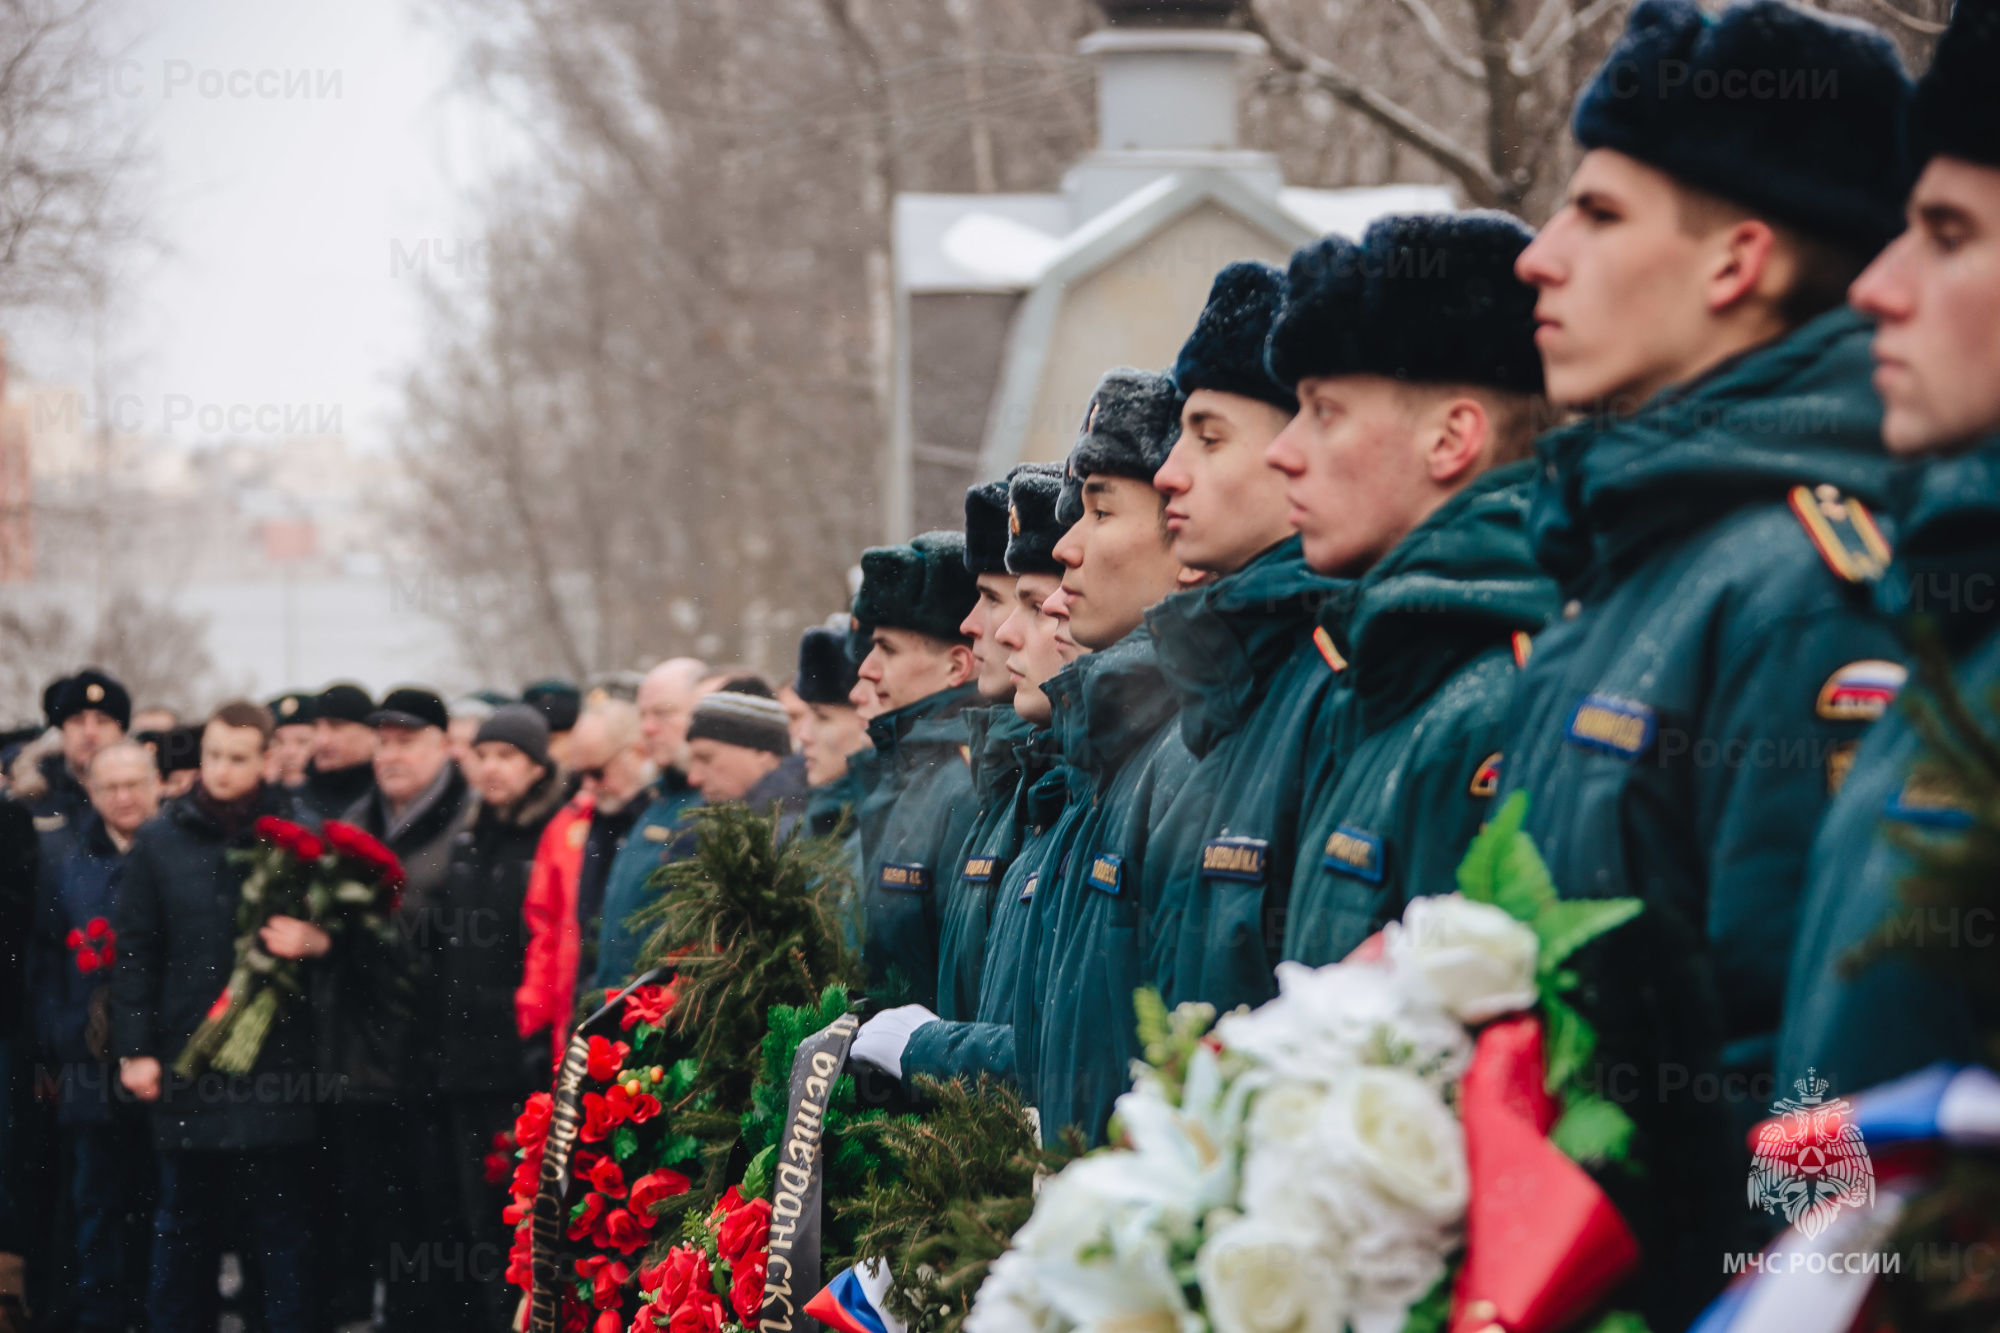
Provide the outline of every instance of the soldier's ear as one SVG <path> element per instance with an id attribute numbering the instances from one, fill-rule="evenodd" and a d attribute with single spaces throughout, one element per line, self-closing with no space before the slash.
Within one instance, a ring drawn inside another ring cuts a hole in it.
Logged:
<path id="1" fill-rule="evenodd" d="M 1454 488 L 1477 475 L 1488 452 L 1493 433 L 1493 421 L 1484 403 L 1476 395 L 1456 394 L 1448 397 L 1442 396 L 1422 418 L 1420 441 L 1429 478 L 1436 485 Z"/>
<path id="2" fill-rule="evenodd" d="M 971 648 L 966 644 L 953 643 L 948 650 L 951 665 L 947 679 L 949 688 L 956 688 L 970 682 L 976 675 L 976 662 Z"/>

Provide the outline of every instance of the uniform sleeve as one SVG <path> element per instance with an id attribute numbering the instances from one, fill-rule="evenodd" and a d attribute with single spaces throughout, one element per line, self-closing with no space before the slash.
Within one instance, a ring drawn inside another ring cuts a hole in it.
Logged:
<path id="1" fill-rule="evenodd" d="M 911 1036 L 902 1058 L 904 1080 L 922 1073 L 943 1081 L 959 1077 L 972 1084 L 983 1073 L 991 1074 L 1011 1084 L 1017 1083 L 1014 1032 L 1010 1024 L 938 1021 L 923 1024 Z"/>
<path id="2" fill-rule="evenodd" d="M 165 1058 L 158 1048 L 159 1005 L 165 965 L 165 926 L 160 898 L 161 876 L 153 848 L 143 831 L 127 858 L 114 901 L 114 918 L 118 955 L 112 977 L 112 1037 L 114 1054 L 120 1058 L 150 1056 Z"/>

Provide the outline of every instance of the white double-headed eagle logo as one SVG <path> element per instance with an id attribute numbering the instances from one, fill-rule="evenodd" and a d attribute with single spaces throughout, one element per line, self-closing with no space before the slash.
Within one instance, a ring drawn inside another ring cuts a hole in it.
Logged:
<path id="1" fill-rule="evenodd" d="M 1872 1206 L 1875 1198 L 1875 1175 L 1860 1129 L 1853 1123 L 1851 1107 L 1844 1099 L 1822 1100 L 1830 1085 L 1809 1069 L 1805 1078 L 1794 1082 L 1799 1099 L 1782 1098 L 1773 1105 L 1774 1117 L 1759 1130 L 1748 1181 L 1749 1205 L 1782 1216 L 1808 1238 L 1816 1237 L 1844 1207 Z"/>

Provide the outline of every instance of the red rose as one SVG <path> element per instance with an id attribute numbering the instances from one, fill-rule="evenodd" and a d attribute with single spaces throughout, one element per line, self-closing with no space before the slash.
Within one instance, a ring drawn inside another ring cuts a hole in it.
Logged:
<path id="1" fill-rule="evenodd" d="M 104 961 L 97 950 L 86 947 L 77 951 L 75 958 L 75 963 L 80 973 L 88 974 L 94 972 L 104 965 Z"/>
<path id="2" fill-rule="evenodd" d="M 560 1333 L 591 1333 L 589 1313 L 573 1296 L 564 1295 L 560 1310 L 559 1325 Z"/>
<path id="3" fill-rule="evenodd" d="M 691 1181 L 685 1175 L 669 1169 L 661 1168 L 648 1173 L 632 1182 L 628 1206 L 644 1225 L 650 1226 L 658 1204 L 668 1198 L 688 1193 Z"/>
<path id="4" fill-rule="evenodd" d="M 740 1319 L 746 1326 L 755 1324 L 761 1312 L 764 1299 L 767 1257 L 759 1253 L 733 1263 L 731 1269 L 731 1303 Z"/>
<path id="5" fill-rule="evenodd" d="M 360 828 L 340 821 L 328 820 L 321 826 L 326 841 L 336 853 L 360 863 L 392 889 L 399 890 L 405 882 L 405 873 L 399 860 L 389 848 Z"/>
<path id="6" fill-rule="evenodd" d="M 518 1226 L 532 1215 L 532 1201 L 516 1198 L 502 1209 L 503 1221 L 510 1226 Z"/>
<path id="7" fill-rule="evenodd" d="M 566 1232 L 568 1239 L 580 1241 L 588 1237 L 605 1211 L 606 1202 L 602 1196 L 594 1192 L 586 1193 L 582 1210 L 570 1224 Z"/>
<path id="8" fill-rule="evenodd" d="M 587 1178 L 594 1189 L 608 1198 L 621 1199 L 626 1197 L 627 1188 L 622 1171 L 616 1161 L 608 1157 L 599 1157 L 589 1170 Z"/>
<path id="9" fill-rule="evenodd" d="M 86 938 L 81 929 L 71 928 L 65 938 L 65 946 L 73 951 L 82 948 L 86 942 Z"/>
<path id="10" fill-rule="evenodd" d="M 529 1097 L 522 1112 L 517 1118 L 514 1129 L 514 1137 L 520 1147 L 532 1149 L 538 1147 L 545 1141 L 552 1118 L 552 1098 L 549 1092 L 536 1092 Z"/>
<path id="11" fill-rule="evenodd" d="M 539 1161 L 524 1160 L 515 1165 L 509 1191 L 513 1196 L 531 1199 L 537 1191 L 539 1184 Z"/>
<path id="12" fill-rule="evenodd" d="M 649 1242 L 647 1231 L 626 1208 L 618 1208 L 607 1213 L 592 1234 L 592 1240 L 602 1248 L 613 1249 L 628 1256 Z"/>
<path id="13" fill-rule="evenodd" d="M 509 1261 L 505 1276 L 507 1282 L 525 1291 L 532 1287 L 532 1228 L 522 1227 L 515 1232 L 514 1240 L 509 1253 Z"/>
<path id="14" fill-rule="evenodd" d="M 617 1107 L 604 1095 L 596 1093 L 585 1093 L 582 1098 L 584 1121 L 579 1131 L 579 1138 L 584 1142 L 594 1143 L 604 1140 L 616 1126 L 624 1121 L 623 1109 Z M 614 1084 L 613 1093 L 619 1091 Z"/>
<path id="15" fill-rule="evenodd" d="M 624 1322 L 618 1309 L 614 1308 L 602 1310 L 592 1325 L 591 1333 L 623 1333 Z"/>
<path id="16" fill-rule="evenodd" d="M 723 1305 L 713 1291 L 706 1288 L 693 1292 L 674 1310 L 669 1323 L 670 1333 L 720 1333 L 724 1317 Z"/>
<path id="17" fill-rule="evenodd" d="M 651 1270 L 642 1270 L 640 1276 L 642 1290 L 657 1292 L 657 1303 L 669 1311 L 678 1308 L 691 1291 L 708 1289 L 712 1281 L 705 1253 L 688 1246 L 678 1246 L 671 1250 L 665 1259 Z"/>
<path id="18" fill-rule="evenodd" d="M 608 1041 L 600 1036 L 591 1036 L 588 1041 L 587 1072 L 590 1078 L 598 1082 L 609 1083 L 615 1078 L 631 1049 L 627 1043 Z"/>
<path id="19" fill-rule="evenodd" d="M 626 1265 L 602 1255 L 592 1255 L 576 1262 L 575 1268 L 578 1276 L 592 1283 L 592 1303 L 597 1309 L 616 1308 L 620 1303 L 620 1288 L 631 1274 Z"/>
<path id="20" fill-rule="evenodd" d="M 624 1115 L 635 1124 L 645 1123 L 660 1113 L 664 1107 L 658 1098 L 649 1093 L 641 1093 L 635 1096 L 623 1093 L 622 1085 L 614 1085 L 613 1091 L 624 1095 Z"/>
<path id="21" fill-rule="evenodd" d="M 486 1155 L 483 1162 L 485 1179 L 488 1185 L 497 1186 L 509 1180 L 512 1174 L 513 1160 L 510 1153 L 503 1151 L 496 1151 Z"/>
<path id="22" fill-rule="evenodd" d="M 745 1205 L 738 1186 L 730 1185 L 718 1200 L 709 1216 L 711 1221 L 719 1219 Z"/>
<path id="23" fill-rule="evenodd" d="M 115 939 L 115 934 L 112 930 L 106 918 L 100 916 L 91 918 L 86 924 L 84 929 L 87 936 L 92 939 Z"/>
<path id="24" fill-rule="evenodd" d="M 753 1252 L 764 1249 L 767 1240 L 771 1207 L 769 1201 L 760 1198 L 728 1214 L 721 1223 L 718 1234 L 718 1249 L 722 1256 L 733 1263 Z"/>
<path id="25" fill-rule="evenodd" d="M 650 985 L 637 987 L 625 1000 L 620 1022 L 621 1030 L 629 1030 L 641 1023 L 659 1027 L 676 1002 L 677 996 L 673 986 Z"/>

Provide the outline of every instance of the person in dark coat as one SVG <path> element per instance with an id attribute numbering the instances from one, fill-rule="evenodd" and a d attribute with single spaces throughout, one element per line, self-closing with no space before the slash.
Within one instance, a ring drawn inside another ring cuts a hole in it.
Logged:
<path id="1" fill-rule="evenodd" d="M 853 755 L 872 749 L 866 726 L 851 698 L 858 682 L 855 664 L 846 652 L 846 634 L 824 625 L 807 629 L 800 639 L 798 665 L 793 687 L 808 711 L 803 749 L 811 791 L 806 819 L 815 836 L 829 836 L 849 818 L 849 839 L 853 838 L 851 811 L 858 794 L 848 762 Z"/>
<path id="2" fill-rule="evenodd" d="M 154 757 L 134 741 L 119 741 L 96 752 L 86 776 L 94 807 L 77 828 L 66 856 L 43 866 L 32 962 L 34 1018 L 38 1048 L 56 1083 L 56 1111 L 69 1165 L 68 1190 L 77 1257 L 75 1314 L 78 1330 L 117 1330 L 142 1320 L 156 1173 L 148 1117 L 143 1107 L 116 1094 L 116 1069 L 110 1058 L 110 982 L 118 944 L 111 924 L 116 890 L 136 833 L 160 808 L 160 785 Z"/>
<path id="3" fill-rule="evenodd" d="M 112 1040 L 124 1089 L 149 1107 L 160 1171 L 147 1322 L 158 1333 L 211 1333 L 218 1318 L 217 1266 L 226 1211 L 254 1238 L 261 1275 L 263 1320 L 272 1333 L 304 1333 L 318 1316 L 312 1290 L 308 1172 L 316 1130 L 315 1023 L 310 1006 L 283 1005 L 249 1074 L 229 1078 L 212 1071 L 190 1080 L 168 1071 L 225 986 L 234 963 L 237 911 L 245 869 L 227 854 L 248 845 L 259 817 L 298 818 L 291 795 L 260 780 L 272 726 L 267 710 L 245 700 L 220 706 L 205 727 L 201 784 L 137 832 L 111 918 L 119 952 L 113 973 Z M 307 983 L 313 985 L 333 944 L 328 934 L 309 923 L 277 915 L 263 926 L 259 945 L 272 956 L 305 961 Z"/>
<path id="4" fill-rule="evenodd" d="M 583 711 L 569 738 L 569 753 L 583 793 L 592 802 L 576 880 L 576 920 L 579 933 L 578 963 L 574 981 L 579 991 L 589 986 L 599 970 L 599 951 L 607 936 L 605 915 L 612 870 L 647 812 L 657 770 L 651 758 L 637 708 L 628 701 L 608 697 Z"/>
<path id="5" fill-rule="evenodd" d="M 340 683 L 330 686 L 313 700 L 314 752 L 298 795 L 304 807 L 320 818 L 339 818 L 370 793 L 374 785 L 373 759 L 378 737 L 367 721 L 377 708 L 369 694 L 354 684 Z"/>
<path id="6" fill-rule="evenodd" d="M 437 1328 L 502 1329 L 513 1310 L 504 1276 L 511 1236 L 501 1217 L 507 1189 L 487 1176 L 484 1165 L 498 1135 L 510 1128 L 527 1094 L 547 1085 L 548 1045 L 544 1039 L 523 1043 L 516 1030 L 514 997 L 523 975 L 526 938 L 521 909 L 541 832 L 569 794 L 564 775 L 548 754 L 546 723 L 538 709 L 518 704 L 502 706 L 480 725 L 468 752 L 478 802 L 470 825 L 453 836 L 447 873 L 433 893 L 426 928 L 419 936 L 423 953 L 412 1054 L 414 1067 L 427 1071 L 431 1093 L 414 1107 L 412 1133 L 422 1167 L 421 1194 L 435 1223 L 424 1234 L 466 1246 L 465 1280 L 437 1293 Z"/>
<path id="7" fill-rule="evenodd" d="M 86 668 L 75 675 L 55 681 L 44 692 L 44 709 L 50 726 L 61 732 L 61 752 L 41 759 L 27 783 L 17 783 L 17 790 L 31 805 L 39 832 L 53 832 L 81 822 L 89 814 L 90 800 L 82 778 L 93 755 L 104 746 L 123 738 L 131 720 L 131 698 L 123 685 L 97 668 Z"/>
<path id="8" fill-rule="evenodd" d="M 25 1137 L 35 1125 L 30 1105 L 31 1079 L 21 1032 L 26 984 L 28 946 L 41 853 L 30 806 L 11 796 L 0 796 L 0 1328 L 26 1328 L 24 1256 L 41 1219 L 26 1203 L 21 1167 L 30 1151 Z"/>

